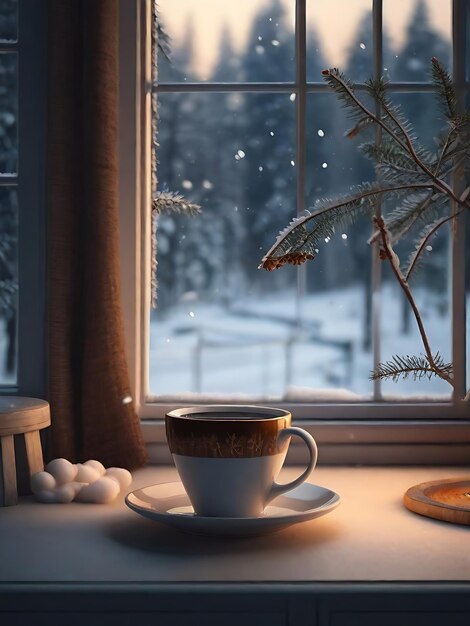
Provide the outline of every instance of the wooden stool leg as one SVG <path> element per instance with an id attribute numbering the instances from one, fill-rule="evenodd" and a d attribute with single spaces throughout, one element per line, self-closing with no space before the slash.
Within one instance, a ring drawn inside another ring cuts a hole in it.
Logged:
<path id="1" fill-rule="evenodd" d="M 0 504 L 3 506 L 9 506 L 17 504 L 18 499 L 17 492 L 16 467 L 15 458 L 14 439 L 13 435 L 1 436 L 1 471 L 0 492 Z"/>
<path id="2" fill-rule="evenodd" d="M 30 476 L 38 472 L 43 471 L 44 467 L 40 435 L 39 431 L 33 431 L 24 433 L 26 452 Z"/>

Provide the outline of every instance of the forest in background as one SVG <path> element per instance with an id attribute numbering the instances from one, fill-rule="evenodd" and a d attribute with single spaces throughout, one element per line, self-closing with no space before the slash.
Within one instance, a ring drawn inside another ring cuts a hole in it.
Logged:
<path id="1" fill-rule="evenodd" d="M 204 208 L 199 217 L 161 216 L 158 228 L 158 255 L 159 309 L 162 316 L 189 293 L 200 300 L 220 303 L 228 306 L 242 294 L 258 297 L 296 284 L 295 269 L 287 268 L 268 276 L 257 270 L 260 259 L 278 233 L 296 213 L 295 142 L 295 94 L 265 93 L 159 93 L 159 147 L 157 173 L 159 189 L 178 191 Z M 355 184 L 375 178 L 372 166 L 357 150 L 358 142 L 344 137 L 349 121 L 332 93 L 310 93 L 308 97 L 306 133 L 307 156 L 305 206 L 315 208 L 315 199 L 341 194 Z M 244 53 L 235 55 L 228 28 L 222 35 L 218 58 L 210 82 L 284 82 L 294 79 L 294 40 L 281 0 L 273 1 L 255 16 Z M 366 242 L 370 234 L 370 222 L 364 219 L 331 240 L 308 267 L 305 287 L 308 293 L 339 289 L 351 284 L 361 287 L 366 301 L 363 335 L 364 346 L 370 346 L 371 251 Z M 384 35 L 384 76 L 401 82 L 427 80 L 432 55 L 449 67 L 451 54 L 450 42 L 432 28 L 425 3 L 419 0 L 411 17 L 401 50 L 392 49 L 386 31 Z M 432 149 L 433 137 L 439 132 L 439 115 L 433 93 L 414 93 L 393 95 L 413 124 L 420 142 Z M 421 271 L 420 284 L 435 295 L 443 312 L 447 312 L 449 259 L 448 238 L 445 233 L 433 242 L 433 253 Z M 341 68 L 351 80 L 361 82 L 372 75 L 372 19 L 368 12 L 361 21 L 347 53 L 345 66 Z M 192 25 L 188 23 L 184 47 L 172 49 L 170 64 L 163 56 L 159 61 L 159 82 L 198 82 L 191 66 L 195 46 Z M 322 69 L 328 66 L 317 34 L 310 29 L 307 38 L 308 79 L 320 83 Z M 404 301 L 402 309 L 402 332 L 407 332 L 411 323 L 408 307 Z M 392 279 L 385 271 L 384 280 Z"/>

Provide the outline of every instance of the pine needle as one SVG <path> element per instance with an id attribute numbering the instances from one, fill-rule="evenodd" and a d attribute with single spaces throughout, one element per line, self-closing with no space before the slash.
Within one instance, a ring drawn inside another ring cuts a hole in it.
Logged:
<path id="1" fill-rule="evenodd" d="M 396 355 L 390 360 L 384 363 L 380 363 L 370 376 L 370 380 L 391 380 L 396 383 L 399 379 L 404 379 L 411 378 L 416 381 L 425 378 L 431 379 L 434 375 L 440 377 L 440 373 L 452 378 L 453 370 L 451 362 L 446 364 L 438 352 L 433 358 L 434 362 L 434 367 L 429 361 L 427 357 L 423 355 L 417 356 L 400 356 Z"/>
<path id="2" fill-rule="evenodd" d="M 451 77 L 447 70 L 441 65 L 436 57 L 433 57 L 431 62 L 432 72 L 432 79 L 437 91 L 438 102 L 445 116 L 450 120 L 454 120 L 457 115 L 457 99 Z"/>
<path id="3" fill-rule="evenodd" d="M 199 215 L 201 213 L 201 209 L 200 205 L 188 201 L 180 194 L 172 192 L 157 192 L 152 201 L 152 213 L 155 215 L 166 213 L 183 214 L 191 216 Z"/>

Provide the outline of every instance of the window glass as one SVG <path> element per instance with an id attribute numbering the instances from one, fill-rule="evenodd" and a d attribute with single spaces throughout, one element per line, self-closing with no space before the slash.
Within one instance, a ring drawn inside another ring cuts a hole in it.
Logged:
<path id="1" fill-rule="evenodd" d="M 336 67 L 348 73 L 352 80 L 363 81 L 371 75 L 373 66 L 372 17 L 372 4 L 370 0 L 356 0 L 352 2 L 348 0 L 309 0 L 307 6 L 307 77 L 310 82 L 321 82 L 321 69 Z"/>
<path id="2" fill-rule="evenodd" d="M 403 82 L 418 82 L 430 80 L 431 57 L 435 56 L 451 71 L 451 0 L 383 0 L 383 20 L 384 30 L 390 38 L 390 45 L 384 47 L 384 72 L 391 80 Z"/>
<path id="3" fill-rule="evenodd" d="M 160 19 L 171 40 L 171 52 L 168 60 L 163 53 L 159 55 L 159 82 L 273 82 L 293 81 L 295 74 L 294 54 L 295 0 L 238 0 L 232 3 L 221 0 L 177 0 L 162 0 L 159 4 Z"/>
<path id="4" fill-rule="evenodd" d="M 313 401 L 323 398 L 348 401 L 372 399 L 373 342 L 372 337 L 372 249 L 366 244 L 372 230 L 370 216 L 362 216 L 324 240 L 315 259 L 298 269 L 288 266 L 270 274 L 256 269 L 261 258 L 297 211 L 296 119 L 299 89 L 285 84 L 283 93 L 250 93 L 250 82 L 282 82 L 295 80 L 294 1 L 272 0 L 236 3 L 237 20 L 231 20 L 232 7 L 216 0 L 200 2 L 197 11 L 189 0 L 160 2 L 161 18 L 172 40 L 172 62 L 159 58 L 159 82 L 198 82 L 194 92 L 159 92 L 158 189 L 179 192 L 204 208 L 201 216 L 161 215 L 158 221 L 158 309 L 151 314 L 150 345 L 150 394 L 183 397 L 187 392 L 263 400 Z M 314 211 L 317 200 L 345 194 L 357 184 L 376 179 L 372 164 L 357 151 L 363 135 L 351 140 L 344 136 L 353 123 L 334 95 L 312 86 L 307 96 L 305 133 L 305 206 Z M 436 56 L 451 70 L 451 0 L 383 0 L 383 75 L 394 82 L 429 81 L 431 56 Z M 319 83 L 324 67 L 339 67 L 353 82 L 363 82 L 374 73 L 374 48 L 371 0 L 307 0 L 307 81 Z M 451 238 L 449 224 L 429 241 L 422 261 L 409 280 L 434 354 L 438 352 L 447 363 L 452 360 Z M 380 361 L 424 352 L 415 317 L 386 261 L 373 269 L 382 275 L 380 299 Z M 433 93 L 394 93 L 392 85 L 390 95 L 414 126 L 414 140 L 433 153 L 442 119 Z M 381 382 L 383 398 L 449 398 L 449 384 L 437 378 Z M 421 232 L 418 224 L 396 248 L 404 269 Z M 246 83 L 231 93 L 212 93 L 206 88 L 209 81 Z M 399 201 L 382 206 L 385 215 L 396 209 Z M 450 207 L 443 206 L 438 215 L 445 216 Z M 438 217 L 429 215 L 426 224 Z"/>
<path id="5" fill-rule="evenodd" d="M 257 268 L 263 254 L 272 245 L 274 234 L 295 215 L 295 104 L 288 94 L 166 94 L 159 94 L 159 160 L 158 177 L 160 189 L 182 192 L 185 197 L 202 205 L 202 215 L 194 217 L 161 215 L 158 226 L 158 309 L 152 314 L 150 337 L 150 392 L 164 395 L 191 392 L 230 394 L 237 393 L 253 397 L 282 397 L 288 373 L 289 340 L 295 320 L 296 274 L 293 268 L 271 274 Z"/>
<path id="6" fill-rule="evenodd" d="M 18 146 L 17 109 L 18 94 L 17 52 L 10 53 L 0 53 L 0 173 L 17 173 Z"/>
<path id="7" fill-rule="evenodd" d="M 1 228 L 0 241 L 0 384 L 16 384 L 16 336 L 18 271 L 17 262 L 17 221 L 18 209 L 16 188 L 4 186 L 0 188 L 0 224 Z"/>
<path id="8" fill-rule="evenodd" d="M 373 366 L 371 336 L 371 250 L 367 242 L 371 232 L 371 216 L 363 216 L 339 230 L 320 247 L 317 257 L 306 265 L 306 292 L 302 306 L 303 315 L 310 325 L 310 333 L 305 333 L 304 353 L 295 360 L 303 369 L 302 385 L 319 388 L 346 388 L 363 396 L 371 393 L 370 372 Z M 364 138 L 346 139 L 345 132 L 352 126 L 347 114 L 333 94 L 309 94 L 307 110 L 307 136 L 306 206 L 313 210 L 321 198 L 333 198 L 350 192 L 355 185 L 375 178 L 374 170 L 369 161 L 359 154 L 357 148 Z M 310 364 L 304 368 L 304 362 Z"/>
<path id="9" fill-rule="evenodd" d="M 17 41 L 17 14 L 18 4 L 17 0 L 0 0 L 0 43 L 5 42 Z"/>

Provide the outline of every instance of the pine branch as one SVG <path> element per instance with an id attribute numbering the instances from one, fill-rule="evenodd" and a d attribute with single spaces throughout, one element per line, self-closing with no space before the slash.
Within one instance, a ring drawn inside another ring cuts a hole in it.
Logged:
<path id="1" fill-rule="evenodd" d="M 457 99 L 450 74 L 447 71 L 439 62 L 437 58 L 433 57 L 431 62 L 432 74 L 432 79 L 437 91 L 438 100 L 445 116 L 450 120 L 454 120 L 457 115 Z"/>
<path id="2" fill-rule="evenodd" d="M 438 352 L 433 358 L 433 364 L 430 363 L 427 357 L 423 355 L 419 356 L 393 356 L 392 359 L 384 363 L 380 363 L 370 376 L 371 380 L 386 380 L 390 379 L 396 382 L 400 379 L 405 379 L 412 377 L 415 381 L 426 377 L 430 379 L 434 376 L 443 377 L 442 374 L 451 379 L 453 374 L 452 363 L 445 363 Z"/>
<path id="3" fill-rule="evenodd" d="M 408 261 L 408 267 L 405 274 L 405 279 L 407 282 L 410 278 L 412 273 L 416 268 L 421 256 L 426 248 L 430 239 L 431 239 L 444 224 L 456 218 L 459 214 L 463 212 L 461 208 L 457 213 L 454 213 L 431 224 L 425 228 L 418 241 L 413 252 Z"/>
<path id="4" fill-rule="evenodd" d="M 360 145 L 358 149 L 370 160 L 374 162 L 377 166 L 384 165 L 388 165 L 395 166 L 415 175 L 420 175 L 421 173 L 407 152 L 400 148 L 395 142 L 385 139 L 379 144 L 375 142 L 368 142 Z"/>
<path id="5" fill-rule="evenodd" d="M 382 246 L 380 253 L 382 259 L 387 259 L 396 278 L 411 306 L 417 323 L 429 365 L 433 368 L 437 375 L 453 386 L 453 380 L 445 371 L 439 369 L 434 360 L 419 310 L 415 302 L 408 284 L 401 271 L 398 257 L 393 250 L 390 240 L 390 237 L 382 217 L 374 217 L 374 222 L 381 234 Z"/>
<path id="6" fill-rule="evenodd" d="M 183 214 L 191 216 L 199 215 L 201 213 L 201 209 L 200 205 L 188 201 L 180 194 L 172 192 L 157 192 L 152 201 L 152 214 L 157 215 L 164 213 L 170 213 Z"/>
<path id="7" fill-rule="evenodd" d="M 354 193 L 339 200 L 324 200 L 318 203 L 319 209 L 302 217 L 294 218 L 285 230 L 281 231 L 275 243 L 263 258 L 259 267 L 271 271 L 279 268 L 286 264 L 298 265 L 315 257 L 321 244 L 335 233 L 336 228 L 346 225 L 355 219 L 360 213 L 370 213 L 374 210 L 377 199 L 385 194 L 397 194 L 410 189 L 410 185 L 401 185 L 393 187 L 381 187 L 376 184 L 365 183 L 355 189 Z M 418 184 L 413 187 L 429 189 L 429 185 Z"/>
<path id="8" fill-rule="evenodd" d="M 420 194 L 413 194 L 403 199 L 402 204 L 389 214 L 386 221 L 386 227 L 389 233 L 391 242 L 395 243 L 400 240 L 407 234 L 420 222 L 427 222 L 431 219 L 435 219 L 439 214 L 448 204 L 448 199 L 444 194 L 438 193 L 424 195 Z M 375 231 L 368 243 L 372 243 L 376 241 L 380 238 L 380 231 Z"/>
<path id="9" fill-rule="evenodd" d="M 383 107 L 389 117 L 399 130 L 400 136 L 386 124 L 383 120 L 370 110 L 357 98 L 351 85 L 337 69 L 333 68 L 322 72 L 326 81 L 338 95 L 341 100 L 348 106 L 350 106 L 355 117 L 367 115 L 372 118 L 376 124 L 382 128 L 401 148 L 409 153 L 413 160 L 420 169 L 427 174 L 434 184 L 451 197 L 455 202 L 459 203 L 459 199 L 455 195 L 451 187 L 439 177 L 435 176 L 426 164 L 420 157 L 419 151 L 416 150 L 413 144 L 412 139 L 405 126 L 398 118 L 390 104 L 382 94 L 385 88 L 381 82 L 376 88 L 376 92 L 372 92 L 375 84 L 373 80 L 369 83 L 372 94 L 379 99 L 383 98 Z"/>

